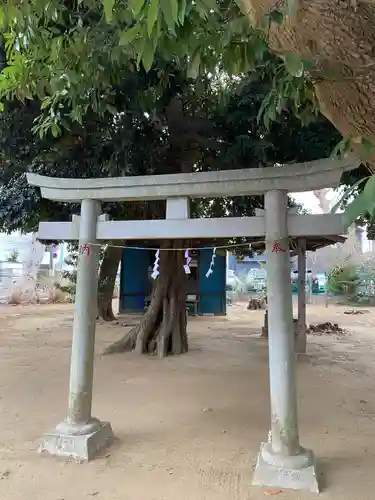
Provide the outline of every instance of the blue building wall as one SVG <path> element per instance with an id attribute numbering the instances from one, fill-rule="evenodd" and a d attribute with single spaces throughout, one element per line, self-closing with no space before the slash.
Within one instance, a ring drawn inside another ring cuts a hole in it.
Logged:
<path id="1" fill-rule="evenodd" d="M 142 250 L 127 248 L 123 251 L 121 264 L 120 293 L 120 305 L 119 310 L 123 313 L 144 313 L 145 300 L 150 294 L 152 285 L 148 276 L 150 261 L 150 255 L 148 250 Z M 205 275 L 209 268 L 212 256 L 212 250 L 200 250 L 198 258 L 198 279 L 195 293 L 191 290 L 186 291 L 190 295 L 194 294 L 198 296 L 199 303 L 198 314 L 205 314 L 226 315 L 226 256 L 217 255 L 215 259 L 214 272 L 207 278 Z"/>
<path id="2" fill-rule="evenodd" d="M 199 297 L 200 301 L 199 306 L 199 313 L 203 314 L 226 315 L 226 255 L 216 255 L 213 273 L 208 277 L 205 276 L 210 266 L 213 252 L 210 250 L 205 250 L 201 249 L 199 256 L 199 264 L 198 268 L 199 276 Z"/>
<path id="3" fill-rule="evenodd" d="M 149 251 L 127 248 L 123 250 L 121 265 L 120 284 L 120 305 L 119 310 L 123 313 L 144 313 L 145 300 L 149 293 L 150 286 L 148 277 L 149 257 Z"/>

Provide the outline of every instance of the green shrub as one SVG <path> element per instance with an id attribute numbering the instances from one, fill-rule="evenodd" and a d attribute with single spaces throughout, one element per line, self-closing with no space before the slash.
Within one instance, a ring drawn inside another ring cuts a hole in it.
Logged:
<path id="1" fill-rule="evenodd" d="M 328 275 L 328 280 L 327 284 L 328 288 L 328 292 L 334 295 L 344 295 L 348 297 L 355 297 L 358 283 L 358 278 L 355 266 L 349 264 L 338 268 L 333 269 Z"/>

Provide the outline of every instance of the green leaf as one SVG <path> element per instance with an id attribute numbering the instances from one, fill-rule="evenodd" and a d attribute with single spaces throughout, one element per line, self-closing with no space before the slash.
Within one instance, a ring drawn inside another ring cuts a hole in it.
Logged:
<path id="1" fill-rule="evenodd" d="M 375 176 L 370 176 L 364 187 L 363 193 L 366 199 L 369 206 L 370 207 L 368 211 L 372 213 L 373 206 L 375 206 Z"/>
<path id="2" fill-rule="evenodd" d="M 286 69 L 290 75 L 297 77 L 302 77 L 304 68 L 302 60 L 299 54 L 293 53 L 287 53 L 284 57 L 284 61 Z"/>
<path id="3" fill-rule="evenodd" d="M 138 16 L 142 9 L 145 4 L 145 0 L 129 0 L 128 4 L 129 6 L 129 7 L 135 16 L 136 17 Z"/>
<path id="4" fill-rule="evenodd" d="M 331 209 L 329 212 L 333 214 L 336 213 L 346 199 L 350 197 L 356 189 L 359 186 L 370 178 L 370 176 L 366 177 L 358 180 L 343 193 L 338 200 Z"/>
<path id="5" fill-rule="evenodd" d="M 280 25 L 283 23 L 284 17 L 283 13 L 277 10 L 275 10 L 270 13 L 270 20 L 276 24 Z"/>
<path id="6" fill-rule="evenodd" d="M 305 69 L 311 69 L 316 66 L 315 65 L 313 61 L 311 60 L 309 60 L 303 59 L 303 65 Z"/>
<path id="7" fill-rule="evenodd" d="M 106 21 L 110 24 L 113 18 L 113 9 L 115 4 L 115 0 L 103 0 L 103 4 Z"/>
<path id="8" fill-rule="evenodd" d="M 254 37 L 254 38 L 249 44 L 255 61 L 262 60 L 264 56 L 264 54 L 268 52 L 268 47 L 265 41 L 260 37 Z"/>
<path id="9" fill-rule="evenodd" d="M 139 37 L 135 40 L 134 47 L 135 45 L 135 51 L 137 55 L 136 64 L 137 70 L 139 70 L 140 65 L 143 53 L 144 53 L 146 47 L 146 43 L 150 40 L 145 36 L 145 33 L 143 33 L 143 36 Z"/>
<path id="10" fill-rule="evenodd" d="M 184 23 L 186 11 L 186 1 L 188 0 L 181 0 L 178 17 L 178 19 L 181 25 L 185 24 Z"/>
<path id="11" fill-rule="evenodd" d="M 73 108 L 70 113 L 71 118 L 72 120 L 77 122 L 82 125 L 82 109 L 79 107 L 73 107 Z"/>
<path id="12" fill-rule="evenodd" d="M 369 210 L 369 206 L 368 201 L 363 191 L 349 205 L 348 205 L 343 215 L 343 219 L 344 227 L 347 228 L 356 221 L 358 217 L 365 214 Z"/>
<path id="13" fill-rule="evenodd" d="M 173 19 L 175 22 L 176 24 L 178 21 L 178 10 L 179 12 L 178 0 L 170 0 L 171 8 L 172 15 Z"/>
<path id="14" fill-rule="evenodd" d="M 59 136 L 60 132 L 60 130 L 56 123 L 52 123 L 51 126 L 51 131 L 54 138 L 55 136 L 55 138 Z"/>
<path id="15" fill-rule="evenodd" d="M 200 50 L 198 49 L 193 56 L 191 60 L 191 63 L 188 70 L 188 77 L 190 78 L 197 79 L 197 78 L 199 74 L 199 70 L 201 61 Z"/>
<path id="16" fill-rule="evenodd" d="M 369 141 L 366 137 L 362 137 L 361 140 L 361 149 L 364 155 L 369 156 L 373 155 L 374 151 L 374 147 L 371 141 Z"/>
<path id="17" fill-rule="evenodd" d="M 330 158 L 334 159 L 338 157 L 340 158 L 341 157 L 347 153 L 351 148 L 351 142 L 350 138 L 346 137 L 344 137 L 335 147 L 332 152 L 330 156 Z"/>
<path id="18" fill-rule="evenodd" d="M 159 9 L 159 0 L 151 0 L 147 13 L 147 31 L 149 36 L 151 35 L 155 24 L 157 20 Z"/>
<path id="19" fill-rule="evenodd" d="M 152 42 L 153 41 L 149 39 L 147 42 L 141 58 L 142 64 L 146 72 L 147 72 L 151 69 L 153 62 L 155 52 L 155 48 Z"/>
<path id="20" fill-rule="evenodd" d="M 1 29 L 5 31 L 4 28 L 6 27 L 8 15 L 3 7 L 1 8 L 0 9 L 0 25 Z"/>
<path id="21" fill-rule="evenodd" d="M 178 5 L 177 0 L 160 0 L 160 5 L 163 15 L 165 21 L 170 31 L 173 33 L 175 32 L 175 25 L 178 19 Z"/>
<path id="22" fill-rule="evenodd" d="M 229 25 L 230 31 L 234 34 L 241 34 L 245 32 L 248 26 L 248 19 L 244 16 L 240 16 L 230 21 Z"/>
<path id="23" fill-rule="evenodd" d="M 155 53 L 157 46 L 158 48 L 158 44 L 160 36 L 160 29 L 161 21 L 160 17 L 158 18 L 150 39 L 153 45 L 153 49 Z"/>
<path id="24" fill-rule="evenodd" d="M 125 46 L 132 42 L 139 34 L 140 32 L 140 26 L 141 25 L 137 24 L 127 30 L 127 31 L 123 32 L 120 38 L 119 43 L 120 46 Z"/>
<path id="25" fill-rule="evenodd" d="M 41 105 L 41 109 L 43 110 L 51 106 L 52 100 L 52 98 L 51 97 L 47 97 L 42 101 Z"/>

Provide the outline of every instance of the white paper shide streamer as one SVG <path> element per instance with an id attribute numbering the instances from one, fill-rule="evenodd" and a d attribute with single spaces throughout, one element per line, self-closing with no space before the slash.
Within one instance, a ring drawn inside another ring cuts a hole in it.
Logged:
<path id="1" fill-rule="evenodd" d="M 213 250 L 213 252 L 210 265 L 208 270 L 206 274 L 206 278 L 208 278 L 212 273 L 213 275 L 213 269 L 215 261 L 216 253 L 216 246 Z"/>
<path id="2" fill-rule="evenodd" d="M 155 279 L 159 276 L 159 268 L 160 254 L 160 250 L 157 250 L 155 255 L 155 259 L 153 269 L 153 271 L 151 275 L 152 278 Z"/>
<path id="3" fill-rule="evenodd" d="M 190 264 L 192 259 L 189 254 L 189 249 L 186 249 L 185 252 L 185 262 L 184 269 L 186 274 L 190 274 L 191 272 L 190 268 Z"/>

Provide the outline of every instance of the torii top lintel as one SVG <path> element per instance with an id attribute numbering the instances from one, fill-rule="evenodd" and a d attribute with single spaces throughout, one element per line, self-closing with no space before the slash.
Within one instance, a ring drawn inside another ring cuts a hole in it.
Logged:
<path id="1" fill-rule="evenodd" d="M 301 192 L 339 186 L 342 172 L 359 167 L 360 161 L 351 155 L 339 160 L 333 160 L 328 158 L 310 162 L 283 165 L 275 167 L 199 172 L 184 174 L 176 174 L 122 177 L 114 178 L 86 178 L 78 179 L 49 177 L 31 173 L 26 174 L 29 184 L 40 187 L 42 196 L 51 200 L 69 202 L 76 202 L 86 199 L 94 199 L 104 201 L 139 200 L 150 200 L 165 199 L 173 197 L 190 197 L 194 198 L 227 196 L 258 195 L 276 189 L 291 192 Z"/>

